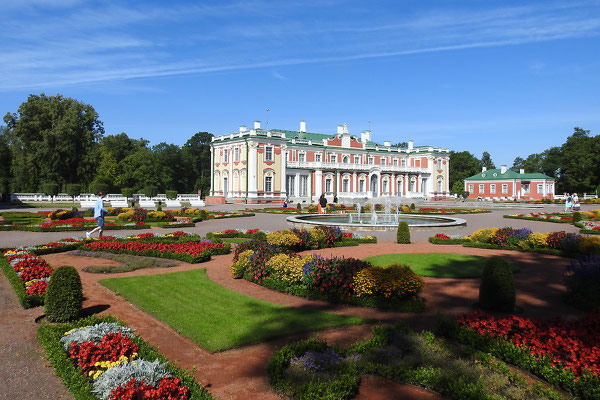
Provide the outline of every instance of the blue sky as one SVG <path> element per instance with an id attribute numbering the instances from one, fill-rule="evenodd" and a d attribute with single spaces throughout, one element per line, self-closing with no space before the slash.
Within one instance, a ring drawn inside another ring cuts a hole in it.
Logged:
<path id="1" fill-rule="evenodd" d="M 600 1 L 500 1 L 476 0 L 454 1 L 293 1 L 135 1 L 17 0 L 3 1 L 0 19 L 0 113 L 15 112 L 29 94 L 61 94 L 92 105 L 99 114 L 107 134 L 127 133 L 131 137 L 149 139 L 152 145 L 163 141 L 180 145 L 199 130 L 223 135 L 258 119 L 272 128 L 298 129 L 300 120 L 306 120 L 308 132 L 335 133 L 336 125 L 346 122 L 352 134 L 371 128 L 375 142 L 414 140 L 415 145 L 435 145 L 458 151 L 467 150 L 479 157 L 488 150 L 497 166 L 562 143 L 576 126 L 600 133 Z"/>

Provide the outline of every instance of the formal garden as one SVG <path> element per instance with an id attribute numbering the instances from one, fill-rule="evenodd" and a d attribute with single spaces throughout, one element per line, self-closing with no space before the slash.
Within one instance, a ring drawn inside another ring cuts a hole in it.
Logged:
<path id="1" fill-rule="evenodd" d="M 411 243 L 409 226 L 400 223 L 396 243 L 379 243 L 377 237 L 325 226 L 308 229 L 291 228 L 276 230 L 228 228 L 201 235 L 181 229 L 124 235 L 112 234 L 95 239 L 70 238 L 42 244 L 1 250 L 0 265 L 23 308 L 44 308 L 38 338 L 50 363 L 75 399 L 206 399 L 227 397 L 218 385 L 205 387 L 206 381 L 217 378 L 219 357 L 226 357 L 243 372 L 249 352 L 268 345 L 260 373 L 272 390 L 255 398 L 275 398 L 276 394 L 297 399 L 348 399 L 370 393 L 362 383 L 365 376 L 377 376 L 397 384 L 413 386 L 448 399 L 594 399 L 600 396 L 600 349 L 597 332 L 600 325 L 600 236 L 559 231 L 534 232 L 526 228 L 497 227 L 474 230 L 467 236 L 433 232 L 428 243 Z M 54 220 L 46 213 L 5 213 L 12 225 L 32 226 L 75 218 L 56 211 Z M 211 212 L 182 209 L 163 214 L 192 222 L 250 214 Z M 157 212 L 147 212 L 143 220 L 135 221 L 141 213 L 130 209 L 110 210 L 112 219 L 130 222 L 156 223 Z M 457 303 L 459 314 L 446 313 L 439 300 L 456 296 L 451 287 L 468 296 Z M 521 300 L 532 296 L 546 302 L 554 318 L 536 318 L 532 301 Z M 109 300 L 116 303 L 98 315 L 89 310 Z M 190 365 L 190 346 L 196 346 L 203 354 Z M 326 338 L 358 331 L 341 342 Z M 557 285 L 564 288 L 558 297 L 550 290 Z M 596 221 L 597 213 L 592 212 L 582 220 Z M 547 218 L 541 213 L 525 218 Z M 158 338 L 148 326 L 161 331 Z M 165 324 L 158 329 L 153 321 Z"/>

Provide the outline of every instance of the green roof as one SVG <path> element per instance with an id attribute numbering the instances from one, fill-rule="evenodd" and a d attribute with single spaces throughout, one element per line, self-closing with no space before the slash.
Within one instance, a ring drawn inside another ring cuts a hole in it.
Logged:
<path id="1" fill-rule="evenodd" d="M 541 179 L 555 179 L 541 173 L 525 173 L 521 174 L 512 170 L 507 169 L 504 174 L 501 173 L 501 169 L 489 169 L 491 170 L 484 171 L 472 176 L 464 179 L 467 180 L 501 180 L 505 179 L 509 180 L 518 179 L 522 180 Z"/>

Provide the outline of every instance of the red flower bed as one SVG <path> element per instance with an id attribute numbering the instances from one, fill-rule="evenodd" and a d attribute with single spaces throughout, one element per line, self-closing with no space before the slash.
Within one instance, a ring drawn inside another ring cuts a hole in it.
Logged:
<path id="1" fill-rule="evenodd" d="M 342 234 L 342 238 L 351 238 L 353 237 L 353 233 L 351 232 L 343 232 Z"/>
<path id="2" fill-rule="evenodd" d="M 21 272 L 20 279 L 25 282 L 35 279 L 39 279 L 49 277 L 53 274 L 53 269 L 49 266 L 44 266 L 42 267 L 25 268 Z"/>
<path id="3" fill-rule="evenodd" d="M 176 231 L 172 233 L 173 236 L 178 237 L 184 236 L 188 236 L 188 234 L 186 232 L 182 231 Z"/>
<path id="4" fill-rule="evenodd" d="M 26 289 L 26 293 L 29 295 L 40 295 L 45 293 L 47 289 L 48 283 L 45 281 L 36 281 L 29 285 L 30 286 Z"/>
<path id="5" fill-rule="evenodd" d="M 450 236 L 447 235 L 442 233 L 439 233 L 434 236 L 437 239 L 446 240 L 450 239 Z"/>
<path id="6" fill-rule="evenodd" d="M 233 229 L 226 229 L 228 230 L 224 230 L 220 233 L 225 234 L 237 234 L 238 232 L 237 230 Z"/>
<path id="7" fill-rule="evenodd" d="M 253 234 L 259 231 L 259 229 L 248 229 L 246 232 L 246 234 Z"/>
<path id="8" fill-rule="evenodd" d="M 25 269 L 38 268 L 42 268 L 50 266 L 45 260 L 35 256 L 31 255 L 31 256 L 17 262 L 13 267 L 14 271 L 17 272 L 21 271 Z"/>
<path id="9" fill-rule="evenodd" d="M 75 224 L 79 224 L 90 223 L 94 221 L 83 219 L 85 218 L 70 218 L 68 219 L 55 221 L 47 222 L 42 223 L 41 227 L 50 227 L 62 225 Z"/>
<path id="10" fill-rule="evenodd" d="M 458 318 L 458 323 L 471 329 L 480 335 L 486 335 L 507 340 L 519 348 L 529 349 L 530 353 L 536 357 L 547 357 L 551 359 L 551 365 L 570 369 L 575 375 L 580 376 L 586 368 L 590 373 L 600 375 L 600 337 L 598 333 L 600 329 L 600 309 L 580 319 L 566 321 L 559 319 L 554 319 L 546 321 L 524 318 L 512 315 L 500 318 L 486 315 L 478 311 Z"/>
<path id="11" fill-rule="evenodd" d="M 138 351 L 139 347 L 131 341 L 127 335 L 123 336 L 121 332 L 115 333 L 110 333 L 104 336 L 102 340 L 97 344 L 92 341 L 79 343 L 73 342 L 69 351 L 69 356 L 82 370 L 87 376 L 90 371 L 99 369 L 94 363 L 106 361 L 113 362 L 120 360 L 121 356 L 125 356 L 129 358 Z"/>
<path id="12" fill-rule="evenodd" d="M 155 235 L 152 233 L 142 233 L 137 235 L 140 238 L 153 238 Z"/>
<path id="13" fill-rule="evenodd" d="M 9 262 L 15 259 L 37 259 L 38 257 L 32 254 L 15 254 L 7 256 L 7 259 Z"/>
<path id="14" fill-rule="evenodd" d="M 199 255 L 206 250 L 217 248 L 222 248 L 225 246 L 221 243 L 203 242 L 173 243 L 151 243 L 129 242 L 92 242 L 85 244 L 85 247 L 95 250 L 102 250 L 106 249 L 111 250 L 128 250 L 142 253 L 148 251 L 170 252 L 178 254 L 189 254 L 193 256 Z"/>
<path id="15" fill-rule="evenodd" d="M 157 388 L 147 384 L 143 381 L 138 382 L 132 377 L 127 383 L 111 391 L 109 398 L 111 400 L 164 400 L 169 399 L 188 400 L 188 389 L 184 386 L 180 386 L 180 378 L 165 378 L 160 381 Z"/>

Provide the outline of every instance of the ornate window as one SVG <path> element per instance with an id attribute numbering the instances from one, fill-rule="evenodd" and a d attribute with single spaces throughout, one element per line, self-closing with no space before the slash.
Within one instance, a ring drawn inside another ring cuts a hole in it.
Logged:
<path id="1" fill-rule="evenodd" d="M 234 150 L 234 157 L 233 161 L 235 162 L 239 162 L 239 151 L 240 151 L 239 147 L 235 147 Z"/>
<path id="2" fill-rule="evenodd" d="M 321 162 L 321 154 L 315 154 L 315 162 Z"/>
<path id="3" fill-rule="evenodd" d="M 228 163 L 228 155 L 229 151 L 228 149 L 224 149 L 223 152 L 223 161 L 224 163 Z"/>
<path id="4" fill-rule="evenodd" d="M 264 161 L 271 162 L 273 161 L 273 147 L 271 146 L 265 146 Z"/>
<path id="5" fill-rule="evenodd" d="M 266 170 L 264 174 L 264 189 L 265 193 L 272 193 L 273 191 L 273 186 L 274 172 L 271 170 Z"/>
<path id="6" fill-rule="evenodd" d="M 305 162 L 306 158 L 306 154 L 304 152 L 300 152 L 302 153 L 299 153 L 298 158 L 299 162 Z"/>

